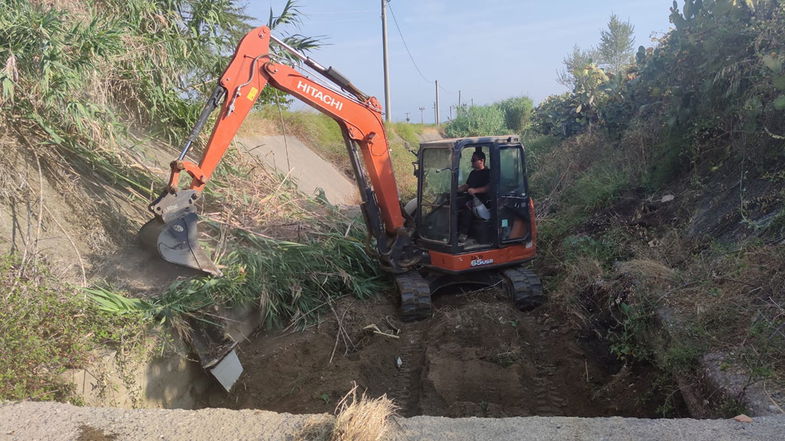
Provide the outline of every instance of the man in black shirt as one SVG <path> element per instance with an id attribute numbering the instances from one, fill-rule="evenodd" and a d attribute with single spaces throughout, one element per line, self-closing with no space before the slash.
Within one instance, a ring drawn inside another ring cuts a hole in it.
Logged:
<path id="1" fill-rule="evenodd" d="M 487 205 L 489 200 L 488 193 L 490 186 L 490 170 L 485 165 L 485 154 L 481 151 L 475 151 L 472 155 L 471 159 L 472 171 L 469 175 L 465 184 L 458 187 L 458 192 L 466 192 L 471 196 L 477 196 L 480 201 Z M 459 221 L 459 241 L 464 242 L 468 233 L 472 218 L 472 211 L 467 207 L 463 207 L 460 214 Z"/>

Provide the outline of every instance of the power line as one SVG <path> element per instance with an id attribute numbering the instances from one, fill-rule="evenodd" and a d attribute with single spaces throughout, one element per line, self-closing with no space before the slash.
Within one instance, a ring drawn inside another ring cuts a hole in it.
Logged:
<path id="1" fill-rule="evenodd" d="M 427 79 L 423 73 L 422 73 L 414 59 L 402 34 L 402 32 L 397 22 L 397 19 L 389 1 L 387 0 L 387 4 L 393 17 L 394 22 L 400 36 L 402 40 L 404 46 L 409 56 L 409 57 L 417 71 L 423 80 L 429 83 L 432 83 L 432 81 Z M 452 93 L 441 85 L 438 85 L 439 89 L 446 93 Z"/>
<path id="2" fill-rule="evenodd" d="M 432 81 L 427 79 L 418 66 L 413 57 L 404 38 L 400 28 L 397 22 L 397 19 L 391 6 L 389 0 L 388 0 L 387 5 L 389 8 L 391 13 L 397 30 L 402 40 L 404 46 L 409 56 L 409 57 L 417 71 L 423 80 L 429 83 L 432 83 Z"/>

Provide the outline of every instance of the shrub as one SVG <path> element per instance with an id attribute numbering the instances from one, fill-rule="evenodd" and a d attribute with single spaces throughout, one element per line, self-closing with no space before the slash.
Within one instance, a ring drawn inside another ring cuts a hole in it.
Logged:
<path id="1" fill-rule="evenodd" d="M 506 134 L 508 130 L 505 126 L 505 116 L 503 111 L 496 106 L 471 106 L 469 107 L 463 107 L 458 109 L 456 118 L 449 122 L 445 128 L 445 134 L 449 137 L 463 137 Z"/>
<path id="2" fill-rule="evenodd" d="M 45 270 L 43 264 L 24 264 L 16 257 L 6 256 L 0 259 L 0 285 L 3 301 L 0 305 L 0 370 L 0 400 L 64 400 L 69 398 L 70 388 L 59 376 L 67 369 L 84 366 L 88 362 L 91 350 L 99 345 L 116 344 L 122 341 L 128 342 L 141 334 L 144 324 L 140 314 L 132 314 L 121 317 L 101 312 L 74 289 L 64 285 L 56 277 Z"/>

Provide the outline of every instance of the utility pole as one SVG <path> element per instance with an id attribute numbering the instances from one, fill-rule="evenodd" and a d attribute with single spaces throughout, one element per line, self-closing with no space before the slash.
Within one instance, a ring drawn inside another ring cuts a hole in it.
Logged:
<path id="1" fill-rule="evenodd" d="M 438 80 L 435 80 L 435 124 L 438 126 L 440 122 L 439 107 L 439 95 Z"/>
<path id="2" fill-rule="evenodd" d="M 462 107 L 461 106 L 461 90 L 459 90 L 458 93 L 458 108 Z"/>
<path id="3" fill-rule="evenodd" d="M 390 91 L 388 63 L 387 25 L 386 14 L 386 7 L 385 2 L 388 0 L 381 0 L 381 16 L 382 22 L 383 54 L 384 82 L 385 110 L 385 120 L 389 123 L 391 120 L 391 114 Z"/>
<path id="4" fill-rule="evenodd" d="M 421 113 L 421 124 L 425 124 L 424 123 L 423 111 L 425 110 L 425 107 L 419 107 L 419 109 Z"/>

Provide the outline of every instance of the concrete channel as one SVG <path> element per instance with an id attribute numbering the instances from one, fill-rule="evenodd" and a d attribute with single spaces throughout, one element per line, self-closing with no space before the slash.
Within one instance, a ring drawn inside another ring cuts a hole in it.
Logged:
<path id="1" fill-rule="evenodd" d="M 0 404 L 0 440 L 118 440 L 184 440 L 307 440 L 308 427 L 331 417 L 323 415 L 294 415 L 255 410 L 204 409 L 196 411 L 149 409 L 88 408 L 59 403 L 21 402 Z M 396 419 L 392 440 L 492 440 L 507 441 L 562 440 L 591 440 L 622 441 L 639 440 L 716 441 L 747 440 L 772 441 L 785 439 L 785 416 L 766 416 L 743 422 L 732 420 L 652 419 L 618 418 L 530 417 L 502 418 L 498 419 L 421 417 Z"/>

